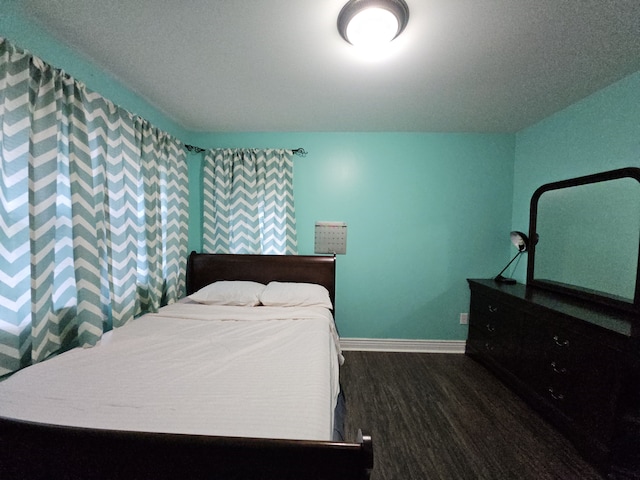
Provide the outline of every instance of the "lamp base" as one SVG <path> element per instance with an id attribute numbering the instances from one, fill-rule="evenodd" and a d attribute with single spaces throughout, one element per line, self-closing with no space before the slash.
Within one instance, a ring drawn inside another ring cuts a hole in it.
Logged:
<path id="1" fill-rule="evenodd" d="M 493 280 L 499 283 L 509 284 L 513 284 L 517 283 L 515 279 L 511 278 L 506 278 L 499 274 Z"/>

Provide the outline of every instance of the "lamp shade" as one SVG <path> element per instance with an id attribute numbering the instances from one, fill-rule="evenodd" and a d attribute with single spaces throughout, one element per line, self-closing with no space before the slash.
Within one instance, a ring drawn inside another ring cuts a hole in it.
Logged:
<path id="1" fill-rule="evenodd" d="M 516 254 L 511 260 L 494 279 L 497 282 L 509 284 L 515 284 L 516 280 L 512 278 L 507 278 L 502 275 L 505 271 L 523 252 L 527 251 L 529 244 L 529 240 L 526 234 L 522 232 L 518 231 L 512 231 L 510 234 L 511 243 L 519 250 Z"/>
<path id="2" fill-rule="evenodd" d="M 526 234 L 522 232 L 518 231 L 512 231 L 510 234 L 510 238 L 513 245 L 521 252 L 527 251 L 529 246 L 529 240 Z"/>

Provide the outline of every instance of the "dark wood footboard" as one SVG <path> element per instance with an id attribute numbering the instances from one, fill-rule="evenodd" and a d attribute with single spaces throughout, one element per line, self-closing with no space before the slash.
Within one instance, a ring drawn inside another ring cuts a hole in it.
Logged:
<path id="1" fill-rule="evenodd" d="M 0 417 L 0 476 L 3 480 L 16 479 L 84 479 L 139 479 L 294 480 L 368 480 L 373 464 L 372 438 L 359 432 L 358 439 L 355 443 L 242 438 L 120 431 L 80 428 L 34 423 Z"/>

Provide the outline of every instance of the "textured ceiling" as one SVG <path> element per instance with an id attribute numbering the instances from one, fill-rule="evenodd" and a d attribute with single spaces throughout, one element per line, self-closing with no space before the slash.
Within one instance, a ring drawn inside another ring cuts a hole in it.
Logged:
<path id="1" fill-rule="evenodd" d="M 236 131 L 357 131 L 514 132 L 528 126 L 640 68 L 640 0 L 409 0 L 410 18 L 406 31 L 375 59 L 363 58 L 339 36 L 336 26 L 337 15 L 346 0 L 22 0 L 26 15 L 64 43 L 88 58 L 188 130 L 213 132 Z"/>

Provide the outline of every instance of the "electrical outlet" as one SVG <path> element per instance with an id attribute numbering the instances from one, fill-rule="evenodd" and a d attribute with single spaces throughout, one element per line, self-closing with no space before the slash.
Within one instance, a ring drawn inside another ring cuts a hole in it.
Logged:
<path id="1" fill-rule="evenodd" d="M 468 318 L 469 314 L 467 313 L 461 313 L 460 316 L 460 324 L 463 325 L 467 325 L 468 323 Z"/>

